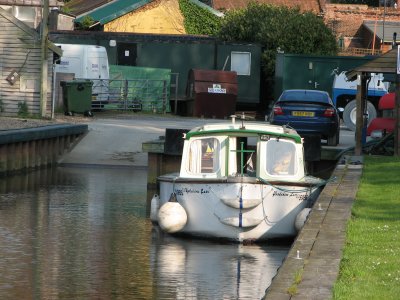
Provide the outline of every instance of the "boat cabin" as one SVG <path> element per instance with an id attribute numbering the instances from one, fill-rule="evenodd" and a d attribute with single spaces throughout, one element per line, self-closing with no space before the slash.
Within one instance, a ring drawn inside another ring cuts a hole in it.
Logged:
<path id="1" fill-rule="evenodd" d="M 261 123 L 246 123 L 245 127 L 240 124 L 224 124 L 207 125 L 192 130 L 186 134 L 180 173 L 180 177 L 206 179 L 236 177 L 252 177 L 268 181 L 301 181 L 305 175 L 302 138 L 293 130 L 278 126 Z"/>

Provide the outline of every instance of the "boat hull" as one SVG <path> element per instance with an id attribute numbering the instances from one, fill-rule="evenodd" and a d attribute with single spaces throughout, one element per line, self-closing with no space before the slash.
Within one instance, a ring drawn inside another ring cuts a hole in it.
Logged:
<path id="1" fill-rule="evenodd" d="M 251 182 L 245 182 L 237 177 L 235 180 L 199 181 L 174 177 L 163 176 L 159 180 L 160 186 L 159 207 L 168 202 L 172 194 L 176 194 L 176 200 L 185 210 L 187 214 L 187 224 L 178 232 L 202 237 L 221 238 L 240 242 L 251 241 L 260 241 L 269 239 L 294 237 L 298 232 L 295 226 L 296 217 L 304 208 L 311 207 L 318 194 L 318 187 L 306 184 L 284 182 L 273 184 L 269 184 L 257 181 Z"/>

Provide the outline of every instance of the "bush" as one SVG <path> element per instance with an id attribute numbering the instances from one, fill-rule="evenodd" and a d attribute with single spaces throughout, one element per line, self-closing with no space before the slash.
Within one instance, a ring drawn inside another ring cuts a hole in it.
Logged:
<path id="1" fill-rule="evenodd" d="M 18 105 L 18 116 L 21 117 L 27 117 L 29 114 L 28 110 L 28 106 L 26 102 L 25 101 L 23 102 L 19 102 Z"/>
<path id="2" fill-rule="evenodd" d="M 260 4 L 252 2 L 245 9 L 241 9 L 228 12 L 222 21 L 218 36 L 223 40 L 229 41 L 259 43 L 263 47 L 262 60 L 262 67 L 266 78 L 270 78 L 274 76 L 276 54 L 279 49 L 287 53 L 296 54 L 337 55 L 338 49 L 335 37 L 331 30 L 325 25 L 323 19 L 310 12 L 306 12 L 302 13 L 298 8 L 291 8 L 266 4 Z"/>

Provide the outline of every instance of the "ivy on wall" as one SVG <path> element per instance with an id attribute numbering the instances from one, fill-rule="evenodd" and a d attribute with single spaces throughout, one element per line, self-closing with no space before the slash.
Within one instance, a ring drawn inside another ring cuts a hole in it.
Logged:
<path id="1" fill-rule="evenodd" d="M 220 26 L 221 18 L 213 14 L 208 10 L 197 5 L 193 3 L 189 0 L 179 0 L 179 6 L 182 13 L 184 17 L 184 25 L 185 29 L 188 34 L 201 35 L 214 35 L 218 31 Z"/>

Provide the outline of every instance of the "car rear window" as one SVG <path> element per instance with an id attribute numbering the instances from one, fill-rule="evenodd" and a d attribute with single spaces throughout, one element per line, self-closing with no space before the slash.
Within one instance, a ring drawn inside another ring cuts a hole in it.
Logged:
<path id="1" fill-rule="evenodd" d="M 324 93 L 317 92 L 313 91 L 286 91 L 288 92 L 284 92 L 279 100 L 282 101 L 298 101 L 317 102 L 328 103 L 329 101 L 327 95 Z"/>

